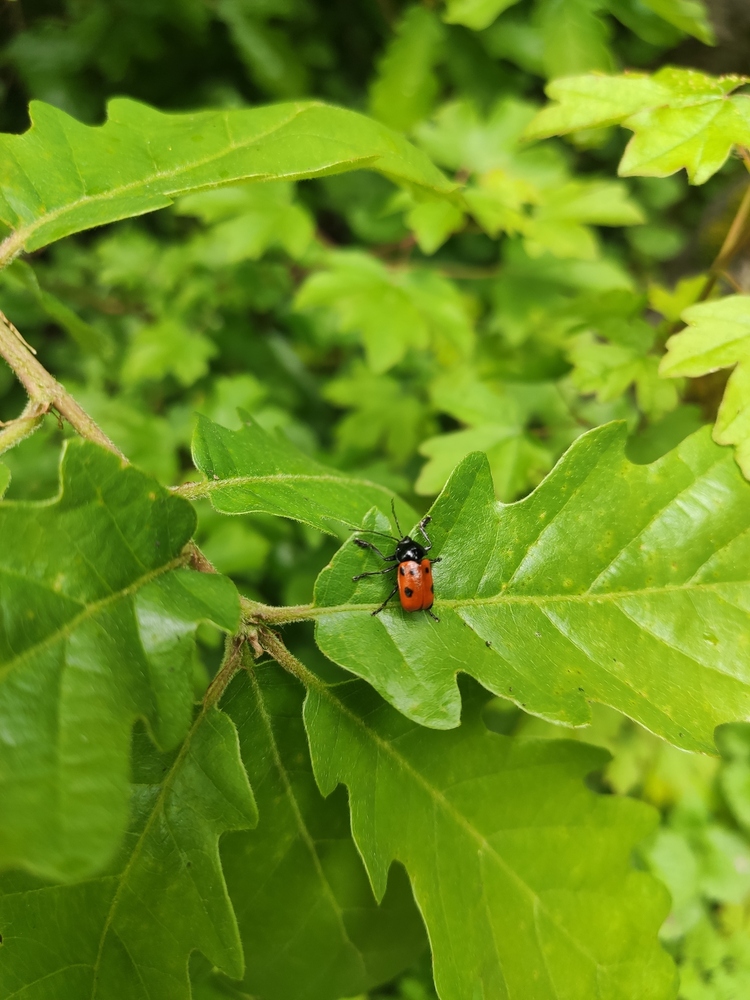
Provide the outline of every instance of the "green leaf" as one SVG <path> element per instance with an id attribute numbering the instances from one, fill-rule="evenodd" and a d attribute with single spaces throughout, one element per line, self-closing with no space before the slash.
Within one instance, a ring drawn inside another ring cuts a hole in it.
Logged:
<path id="1" fill-rule="evenodd" d="M 532 217 L 521 225 L 520 230 L 525 236 L 525 247 L 530 256 L 538 257 L 547 251 L 561 258 L 573 257 L 585 260 L 594 260 L 599 254 L 597 240 L 587 224 L 614 226 L 629 226 L 641 224 L 646 220 L 636 204 L 630 200 L 626 189 L 616 182 L 594 181 L 571 181 L 539 196 L 539 204 Z"/>
<path id="2" fill-rule="evenodd" d="M 240 760 L 237 734 L 230 719 L 214 707 L 200 713 L 174 762 L 158 769 L 166 772 L 160 784 L 135 784 L 131 798 L 131 827 L 116 861 L 104 875 L 68 886 L 44 885 L 7 876 L 0 887 L 0 927 L 3 933 L 3 961 L 0 971 L 0 992 L 3 996 L 68 997 L 108 1000 L 114 997 L 158 997 L 162 1000 L 189 1000 L 188 959 L 191 951 L 196 948 L 234 979 L 243 975 L 243 957 L 237 926 L 219 862 L 218 838 L 224 831 L 248 828 L 257 822 L 257 813 L 248 781 Z"/>
<path id="3" fill-rule="evenodd" d="M 210 359 L 216 355 L 217 347 L 210 339 L 198 333 L 193 333 L 187 325 L 178 318 L 164 318 L 159 322 L 141 327 L 131 341 L 122 369 L 122 380 L 125 385 L 151 380 L 161 381 L 166 375 L 173 375 L 181 386 L 188 387 L 208 372 Z"/>
<path id="4" fill-rule="evenodd" d="M 0 462 L 0 500 L 3 497 L 10 483 L 11 477 L 10 469 L 4 464 Z"/>
<path id="5" fill-rule="evenodd" d="M 665 177 L 684 167 L 692 184 L 702 184 L 720 169 L 735 146 L 750 144 L 750 97 L 745 94 L 731 94 L 747 79 L 740 76 L 711 77 L 697 71 L 665 67 L 651 77 L 637 73 L 610 77 L 593 75 L 568 78 L 551 83 L 547 88 L 547 95 L 557 102 L 541 111 L 526 129 L 526 138 L 539 138 L 618 123 L 634 132 L 620 163 L 619 173 L 624 176 L 635 175 Z"/>
<path id="6" fill-rule="evenodd" d="M 186 196 L 177 202 L 175 210 L 180 215 L 195 215 L 212 227 L 209 231 L 194 238 L 191 244 L 191 254 L 194 260 L 210 268 L 215 268 L 235 264 L 245 259 L 257 260 L 271 247 L 279 246 L 296 259 L 301 257 L 311 242 L 314 234 L 314 221 L 307 211 L 293 202 L 294 186 L 284 182 L 267 182 L 261 185 L 242 185 L 223 187 Z"/>
<path id="7" fill-rule="evenodd" d="M 426 945 L 422 923 L 402 870 L 394 871 L 382 904 L 378 907 L 350 832 L 348 808 L 343 790 L 324 800 L 315 785 L 302 720 L 303 690 L 300 683 L 271 663 L 255 667 L 249 675 L 238 677 L 228 693 L 226 708 L 240 734 L 243 761 L 257 796 L 260 821 L 255 830 L 225 836 L 221 849 L 222 866 L 237 917 L 247 966 L 240 989 L 265 1000 L 332 1000 L 360 993 L 392 977 L 415 961 Z"/>
<path id="8" fill-rule="evenodd" d="M 0 782 L 5 819 L 0 830 L 1 867 L 23 866 L 43 876 L 60 879 L 80 878 L 101 868 L 111 857 L 127 823 L 128 751 L 132 723 L 142 717 L 162 748 L 172 748 L 186 735 L 192 712 L 193 637 L 198 621 L 211 620 L 228 631 L 236 626 L 239 611 L 236 590 L 227 578 L 188 571 L 182 549 L 194 530 L 195 514 L 188 503 L 167 493 L 152 480 L 92 443 L 72 442 L 63 455 L 60 497 L 43 503 L 0 502 L 0 604 L 4 625 L 0 633 Z"/>
<path id="9" fill-rule="evenodd" d="M 519 2 L 519 0 L 447 0 L 447 7 L 442 19 L 448 23 L 464 25 L 476 31 L 486 28 L 504 11 Z"/>
<path id="10" fill-rule="evenodd" d="M 108 102 L 108 122 L 99 128 L 83 125 L 53 106 L 32 100 L 30 107 L 32 128 L 22 135 L 0 135 L 0 168 L 3 178 L 0 220 L 14 231 L 4 244 L 0 258 L 7 260 L 23 248 L 29 252 L 77 231 L 165 207 L 179 195 L 245 180 L 259 181 L 320 176 L 368 166 L 392 179 L 445 195 L 456 189 L 421 152 L 380 124 L 354 112 L 311 101 L 249 109 L 229 109 L 188 114 L 166 114 L 123 97 Z"/>
<path id="11" fill-rule="evenodd" d="M 339 406 L 350 408 L 351 412 L 336 423 L 335 432 L 341 450 L 346 454 L 356 455 L 377 451 L 381 446 L 399 463 L 403 463 L 414 454 L 421 438 L 426 418 L 426 406 L 414 393 L 405 392 L 400 382 L 386 375 L 376 375 L 361 365 L 355 365 L 350 373 L 331 381 L 325 386 L 323 394 L 326 399 Z"/>
<path id="12" fill-rule="evenodd" d="M 471 300 L 461 294 L 452 282 L 426 269 L 392 270 L 369 255 L 354 251 L 329 253 L 328 268 L 309 277 L 298 292 L 295 304 L 298 309 L 323 309 L 332 311 L 342 332 L 361 334 L 368 364 L 372 371 L 379 374 L 387 371 L 403 359 L 409 349 L 423 350 L 429 346 L 445 367 L 466 359 L 474 346 L 474 336 Z"/>
<path id="13" fill-rule="evenodd" d="M 735 446 L 737 460 L 746 478 L 750 478 L 750 296 L 737 295 L 691 306 L 681 314 L 688 327 L 667 340 L 667 352 L 661 363 L 660 374 L 672 378 L 681 376 L 696 377 L 731 366 L 733 370 L 728 380 L 713 432 L 714 439 L 718 444 Z"/>
<path id="14" fill-rule="evenodd" d="M 606 28 L 598 13 L 600 6 L 599 0 L 540 0 L 535 13 L 542 35 L 544 68 L 547 78 L 565 77 L 591 70 L 607 70 L 612 68 L 612 59 L 607 44 Z"/>
<path id="15" fill-rule="evenodd" d="M 626 428 L 612 423 L 582 435 L 532 496 L 508 507 L 495 501 L 486 457 L 470 455 L 454 473 L 432 510 L 433 555 L 442 557 L 434 573 L 436 623 L 422 614 L 405 614 L 393 603 L 375 618 L 371 613 L 390 591 L 390 580 L 376 577 L 353 583 L 353 575 L 378 567 L 374 556 L 346 543 L 317 580 L 314 611 L 319 646 L 328 657 L 371 683 L 401 712 L 423 725 L 447 729 L 459 723 L 460 700 L 455 678 L 459 671 L 470 673 L 488 689 L 549 720 L 580 727 L 590 721 L 589 700 L 609 705 L 682 748 L 712 753 L 714 726 L 750 714 L 750 674 L 745 651 L 748 643 L 747 550 L 750 533 L 750 491 L 727 451 L 716 447 L 701 430 L 652 465 L 632 465 L 625 456 Z"/>
<path id="16" fill-rule="evenodd" d="M 193 457 L 197 468 L 207 476 L 207 482 L 195 484 L 189 495 L 209 497 L 216 510 L 226 514 L 266 513 L 298 520 L 329 534 L 335 534 L 335 525 L 359 526 L 369 508 L 376 506 L 389 511 L 393 493 L 385 487 L 367 480 L 359 479 L 319 463 L 299 450 L 285 438 L 268 434 L 249 416 L 245 414 L 245 423 L 239 431 L 230 431 L 200 415 L 193 441 Z M 406 519 L 414 514 L 403 501 L 397 501 L 397 509 Z"/>
<path id="17" fill-rule="evenodd" d="M 553 458 L 549 451 L 524 432 L 522 426 L 487 423 L 477 427 L 456 431 L 426 439 L 420 446 L 419 452 L 429 459 L 422 469 L 415 485 L 415 492 L 422 495 L 435 495 L 442 488 L 457 464 L 469 454 L 481 450 L 487 454 L 496 494 L 501 500 L 513 500 L 530 485 L 536 485 L 551 466 Z"/>
<path id="18" fill-rule="evenodd" d="M 643 0 L 644 4 L 670 24 L 690 35 L 709 45 L 715 44 L 715 35 L 707 15 L 706 7 L 701 0 Z"/>
<path id="19" fill-rule="evenodd" d="M 407 131 L 430 112 L 440 87 L 434 68 L 442 53 L 444 29 L 436 15 L 424 6 L 414 4 L 405 10 L 396 28 L 396 32 L 379 63 L 377 75 L 370 88 L 370 106 L 373 116 L 396 130 Z"/>
<path id="20" fill-rule="evenodd" d="M 304 709 L 316 779 L 325 795 L 343 781 L 349 789 L 353 833 L 378 896 L 384 892 L 389 865 L 396 859 L 405 865 L 430 936 L 436 985 L 442 1000 L 463 1000 L 467 997 L 541 998 L 622 996 L 666 1000 L 673 996 L 674 967 L 657 942 L 657 931 L 667 909 L 664 891 L 656 881 L 629 868 L 632 848 L 654 826 L 654 813 L 632 800 L 592 794 L 583 783 L 585 775 L 603 763 L 602 750 L 574 742 L 516 740 L 487 731 L 473 703 L 461 727 L 450 733 L 430 732 L 411 723 L 388 706 L 364 683 L 350 682 L 329 689 L 318 683 L 310 691 Z"/>
<path id="21" fill-rule="evenodd" d="M 573 366 L 572 381 L 582 393 L 594 393 L 601 402 L 609 402 L 623 395 L 630 386 L 634 386 L 639 409 L 653 419 L 659 419 L 676 407 L 679 401 L 677 386 L 660 378 L 658 373 L 659 359 L 648 352 L 653 345 L 655 329 L 644 320 L 637 317 L 628 319 L 607 318 L 569 339 L 566 354 Z"/>
<path id="22" fill-rule="evenodd" d="M 450 235 L 463 227 L 465 219 L 464 211 L 450 202 L 445 200 L 422 200 L 412 207 L 406 217 L 409 227 L 414 231 L 418 246 L 424 254 L 431 255 L 447 240 Z"/>

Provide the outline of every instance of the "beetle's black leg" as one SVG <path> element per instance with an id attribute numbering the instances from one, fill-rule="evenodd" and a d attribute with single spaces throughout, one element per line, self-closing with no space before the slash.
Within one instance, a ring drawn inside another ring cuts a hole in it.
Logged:
<path id="1" fill-rule="evenodd" d="M 374 544 L 359 538 L 352 539 L 357 546 L 363 549 L 370 549 L 374 551 L 385 561 L 395 561 L 397 557 L 396 557 L 395 553 L 391 555 L 384 555 Z"/>
<path id="2" fill-rule="evenodd" d="M 388 603 L 392 598 L 398 591 L 398 582 L 391 592 L 382 604 L 376 610 L 371 613 L 373 617 L 378 614 L 385 608 Z"/>
<path id="3" fill-rule="evenodd" d="M 433 564 L 442 561 L 442 557 L 436 557 L 438 558 L 431 559 L 429 560 L 431 564 Z"/>
<path id="4" fill-rule="evenodd" d="M 418 524 L 418 529 L 422 534 L 426 542 L 425 552 L 429 551 L 432 547 L 432 543 L 429 538 L 425 530 L 426 525 L 429 524 L 432 519 L 430 515 L 426 515 Z"/>
<path id="5" fill-rule="evenodd" d="M 432 619 L 433 618 L 436 622 L 440 622 L 440 619 L 429 609 L 425 609 Z"/>
<path id="6" fill-rule="evenodd" d="M 368 577 L 376 575 L 380 575 L 388 573 L 393 572 L 395 566 L 388 566 L 378 571 L 371 571 L 363 573 L 357 575 L 352 577 L 352 580 L 355 581 L 359 580 L 365 577 Z"/>

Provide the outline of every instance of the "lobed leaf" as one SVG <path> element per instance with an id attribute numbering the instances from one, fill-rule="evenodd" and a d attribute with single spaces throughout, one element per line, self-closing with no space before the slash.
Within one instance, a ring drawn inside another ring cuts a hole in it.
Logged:
<path id="1" fill-rule="evenodd" d="M 473 318 L 469 300 L 447 279 L 425 268 L 394 271 L 365 253 L 337 251 L 327 255 L 326 269 L 310 275 L 300 289 L 294 302 L 298 309 L 329 309 L 343 334 L 354 333 L 362 336 L 368 365 L 374 373 L 384 373 L 405 358 L 409 349 L 423 350 L 429 346 L 445 368 L 466 359 L 474 347 Z"/>
<path id="2" fill-rule="evenodd" d="M 53 106 L 34 100 L 30 105 L 31 128 L 22 135 L 0 135 L 0 172 L 4 178 L 0 199 L 0 221 L 13 231 L 0 250 L 0 260 L 8 261 L 21 250 L 32 251 L 75 232 L 168 206 L 178 195 L 242 181 L 291 180 L 369 167 L 392 179 L 445 195 L 456 189 L 424 155 L 386 127 L 352 111 L 307 101 L 247 109 L 228 109 L 187 114 L 167 114 L 123 97 L 109 101 L 107 122 L 101 127 L 85 126 Z"/>
<path id="3" fill-rule="evenodd" d="M 144 718 L 158 743 L 166 750 L 178 744 L 190 726 L 193 697 L 193 635 L 199 621 L 209 619 L 228 630 L 236 627 L 239 611 L 236 590 L 227 578 L 188 571 L 182 550 L 195 528 L 195 515 L 189 504 L 158 486 L 153 480 L 92 443 L 70 442 L 62 462 L 60 496 L 44 503 L 2 501 L 0 507 L 0 786 L 1 791 L 0 862 L 3 868 L 23 866 L 46 877 L 73 880 L 100 869 L 111 857 L 126 827 L 128 808 L 128 748 L 134 719 Z"/>
<path id="4" fill-rule="evenodd" d="M 254 826 L 258 818 L 254 800 L 240 759 L 237 734 L 230 719 L 214 707 L 200 713 L 177 756 L 159 782 L 133 786 L 131 828 L 116 863 L 104 875 L 71 885 L 55 886 L 7 875 L 0 883 L 0 925 L 3 937 L 3 961 L 0 967 L 0 995 L 101 1000 L 124 997 L 157 997 L 161 1000 L 189 1000 L 188 958 L 195 948 L 235 979 L 243 975 L 243 959 L 237 924 L 221 870 L 218 841 L 222 832 Z"/>
<path id="5" fill-rule="evenodd" d="M 714 441 L 722 445 L 734 445 L 737 460 L 746 478 L 750 478 L 750 296 L 736 295 L 691 306 L 681 314 L 688 327 L 668 339 L 666 353 L 660 365 L 660 375 L 674 378 L 682 376 L 696 377 L 734 365 L 728 380 L 713 432 Z"/>
<path id="6" fill-rule="evenodd" d="M 618 171 L 623 176 L 667 176 L 684 167 L 692 184 L 702 184 L 721 168 L 734 148 L 750 144 L 750 95 L 733 93 L 747 81 L 745 77 L 733 75 L 712 77 L 694 70 L 665 67 L 652 76 L 629 72 L 618 76 L 592 75 L 571 77 L 549 83 L 547 93 L 556 103 L 540 111 L 526 129 L 525 137 L 533 139 L 619 123 L 635 133 L 625 149 Z"/>
<path id="7" fill-rule="evenodd" d="M 674 972 L 669 958 L 658 944 L 657 931 L 668 906 L 662 887 L 646 874 L 630 870 L 631 849 L 655 824 L 655 813 L 631 800 L 594 795 L 583 784 L 584 775 L 603 764 L 602 750 L 572 742 L 519 740 L 488 732 L 473 701 L 461 728 L 443 734 L 418 727 L 381 701 L 367 684 L 351 682 L 328 688 L 319 683 L 311 687 L 304 709 L 316 779 L 325 795 L 342 782 L 348 785 L 353 833 L 378 896 L 384 892 L 389 865 L 396 859 L 405 865 L 431 941 L 436 986 L 441 1000 L 464 1000 L 467 996 L 507 1000 L 620 997 L 666 1000 L 674 995 Z"/>
<path id="8" fill-rule="evenodd" d="M 315 784 L 302 719 L 303 690 L 299 682 L 268 662 L 238 676 L 227 693 L 225 708 L 239 730 L 243 761 L 256 794 L 260 818 L 257 829 L 229 834 L 221 844 L 222 865 L 237 918 L 247 966 L 239 990 L 271 1000 L 331 1000 L 362 993 L 412 964 L 426 945 L 423 926 L 402 869 L 395 869 L 380 907 L 376 902 L 349 829 L 349 814 L 343 790 L 323 800 Z"/>
<path id="9" fill-rule="evenodd" d="M 405 614 L 395 602 L 374 618 L 371 613 L 391 590 L 391 580 L 380 576 L 353 583 L 352 576 L 379 567 L 374 556 L 346 543 L 317 580 L 313 610 L 318 645 L 330 659 L 366 679 L 403 714 L 424 725 L 442 729 L 458 725 L 461 704 L 455 674 L 466 671 L 495 693 L 517 702 L 529 712 L 566 725 L 581 726 L 590 722 L 589 700 L 606 703 L 684 749 L 713 752 L 713 727 L 727 721 L 750 718 L 748 547 L 750 543 L 750 489 L 726 450 L 713 445 L 706 430 L 695 433 L 652 465 L 632 465 L 625 456 L 626 427 L 610 423 L 580 437 L 538 489 L 523 500 L 508 506 L 495 502 L 487 459 L 479 453 L 468 457 L 456 470 L 432 509 L 433 556 L 442 557 L 434 573 L 436 623 L 423 614 Z"/>
<path id="10" fill-rule="evenodd" d="M 243 414 L 244 426 L 238 431 L 230 431 L 200 415 L 193 441 L 193 457 L 196 467 L 208 477 L 204 483 L 190 484 L 190 496 L 208 496 L 216 510 L 226 514 L 265 513 L 292 518 L 329 534 L 335 534 L 334 525 L 358 526 L 373 505 L 389 511 L 393 492 L 379 484 L 349 476 L 338 470 L 322 465 L 299 450 L 285 438 L 268 434 L 249 415 Z M 405 518 L 413 515 L 413 510 L 400 500 L 397 508 Z"/>

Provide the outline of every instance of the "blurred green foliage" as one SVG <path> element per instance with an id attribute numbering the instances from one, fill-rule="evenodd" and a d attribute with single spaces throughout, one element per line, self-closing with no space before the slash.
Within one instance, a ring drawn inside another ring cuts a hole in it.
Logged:
<path id="1" fill-rule="evenodd" d="M 27 102 L 40 98 L 91 124 L 101 123 L 107 98 L 124 94 L 166 110 L 224 109 L 312 96 L 366 112 L 406 135 L 466 188 L 463 206 L 400 189 L 375 172 L 196 193 L 157 213 L 69 238 L 0 273 L 0 306 L 70 390 L 135 464 L 169 486 L 194 476 L 189 450 L 197 412 L 236 430 L 238 407 L 318 460 L 399 491 L 422 511 L 466 453 L 487 451 L 498 498 L 509 501 L 528 494 L 581 432 L 617 417 L 628 421 L 630 458 L 651 462 L 718 413 L 725 378 L 660 379 L 659 361 L 682 311 L 695 303 L 744 191 L 743 169 L 733 157 L 703 187 L 689 187 L 684 176 L 614 180 L 626 137 L 608 126 L 585 123 L 566 138 L 531 144 L 521 135 L 541 104 L 546 81 L 591 70 L 654 69 L 670 62 L 686 35 L 710 44 L 712 30 L 699 0 L 459 0 L 420 4 L 385 0 L 41 0 L 1 0 L 0 130 L 21 132 L 28 126 Z M 741 724 L 720 729 L 721 760 L 682 754 L 608 709 L 596 708 L 594 724 L 580 735 L 611 750 L 613 760 L 592 779 L 601 789 L 637 797 L 660 808 L 663 823 L 638 856 L 670 889 L 674 906 L 661 937 L 681 968 L 681 1000 L 738 1000 L 750 990 L 750 730 Z M 310 600 L 315 578 L 336 547 L 318 530 L 261 514 L 228 520 L 201 501 L 197 540 L 210 559 L 251 598 L 290 605 Z M 63 433 L 49 417 L 42 430 L 2 458 L 0 480 L 10 498 L 45 499 L 57 489 L 56 441 Z M 485 713 L 490 728 L 500 733 L 559 737 L 560 730 L 497 701 Z M 372 996 L 420 1000 L 434 997 L 427 961 Z M 24 394 L 4 367 L 0 369 L 0 419 L 9 420 L 22 410 Z M 216 661 L 216 634 L 204 625 L 198 632 L 207 662 Z M 728 267 L 730 285 L 742 285 L 742 257 Z M 677 372 L 692 377 L 711 367 L 706 364 Z"/>

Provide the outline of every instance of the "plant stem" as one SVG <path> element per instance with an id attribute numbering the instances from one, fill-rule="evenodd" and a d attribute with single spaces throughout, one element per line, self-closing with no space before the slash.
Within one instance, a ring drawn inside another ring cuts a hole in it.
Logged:
<path id="1" fill-rule="evenodd" d="M 709 270 L 708 277 L 699 297 L 698 301 L 705 301 L 711 293 L 721 273 L 740 247 L 750 212 L 750 184 L 749 182 L 739 207 L 718 253 Z"/>
<path id="2" fill-rule="evenodd" d="M 242 665 L 242 654 L 245 643 L 245 636 L 240 634 L 227 638 L 224 658 L 218 671 L 206 690 L 203 700 L 203 709 L 205 710 L 218 703 L 231 681 Z"/>
<path id="3" fill-rule="evenodd" d="M 262 627 L 258 629 L 257 637 L 259 645 L 266 652 L 284 669 L 299 680 L 307 688 L 314 687 L 320 689 L 325 687 L 322 681 L 288 650 L 279 637 L 269 630 Z"/>
<path id="4" fill-rule="evenodd" d="M 258 622 L 271 625 L 278 625 L 315 619 L 317 610 L 311 604 L 306 605 L 277 607 L 266 605 L 241 596 L 240 600 L 243 618 L 254 623 Z M 323 613 L 326 609 L 321 609 Z"/>
<path id="5" fill-rule="evenodd" d="M 33 349 L 0 311 L 0 354 L 26 389 L 32 410 L 27 406 L 18 421 L 26 422 L 25 433 L 30 433 L 39 425 L 27 426 L 30 419 L 39 422 L 45 413 L 53 408 L 66 419 L 81 436 L 98 444 L 117 455 L 122 461 L 128 461 L 117 447 L 67 391 L 40 363 L 34 356 Z"/>

